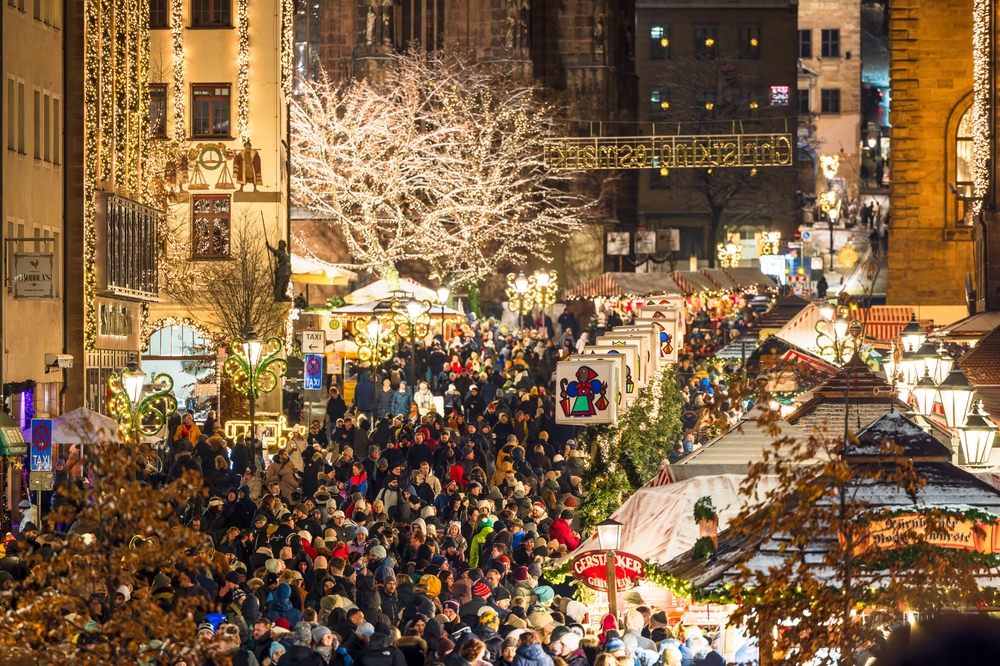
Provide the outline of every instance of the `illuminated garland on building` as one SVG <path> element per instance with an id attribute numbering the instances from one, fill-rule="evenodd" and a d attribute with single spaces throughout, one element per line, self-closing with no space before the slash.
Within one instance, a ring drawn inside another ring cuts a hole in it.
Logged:
<path id="1" fill-rule="evenodd" d="M 147 349 L 152 334 L 166 327 L 175 326 L 181 326 L 188 327 L 202 336 L 207 343 L 217 348 L 226 346 L 227 342 L 220 333 L 211 331 L 198 321 L 187 317 L 173 316 L 164 317 L 152 320 L 147 317 L 143 319 L 140 337 L 140 345 L 141 349 Z M 148 312 L 148 307 L 144 309 Z"/>
<path id="2" fill-rule="evenodd" d="M 989 182 L 990 135 L 991 129 L 989 125 L 990 57 L 991 10 L 992 0 L 975 0 L 973 33 L 974 81 L 973 126 L 973 146 L 974 195 L 977 199 L 970 202 L 974 213 L 979 213 Z"/>
<path id="3" fill-rule="evenodd" d="M 281 69 L 281 85 L 286 98 L 292 95 L 293 69 L 293 35 L 295 10 L 294 5 L 294 0 L 281 0 L 281 51 L 280 55 Z"/>
<path id="4" fill-rule="evenodd" d="M 144 198 L 140 190 L 144 188 L 142 173 L 146 158 L 144 147 L 148 138 L 148 14 L 138 0 L 84 0 L 84 174 L 83 183 L 84 205 L 84 342 L 87 349 L 94 349 L 97 333 L 96 302 L 97 220 L 96 197 L 112 184 L 137 200 Z"/>
<path id="5" fill-rule="evenodd" d="M 184 63 L 183 28 L 183 5 L 182 0 L 171 0 L 171 20 L 173 63 L 173 96 L 174 130 L 175 141 L 180 142 L 185 140 L 185 108 L 184 85 Z"/>
<path id="6" fill-rule="evenodd" d="M 249 21 L 248 8 L 249 0 L 238 0 L 238 109 L 237 121 L 240 140 L 245 143 L 249 140 L 248 114 L 249 100 Z"/>

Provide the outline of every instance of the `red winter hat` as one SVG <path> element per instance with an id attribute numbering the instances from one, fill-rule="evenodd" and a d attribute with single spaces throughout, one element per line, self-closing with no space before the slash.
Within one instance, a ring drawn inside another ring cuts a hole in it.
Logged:
<path id="1" fill-rule="evenodd" d="M 280 627 L 286 630 L 291 630 L 291 626 L 288 620 L 284 618 L 278 618 L 274 623 L 276 627 Z"/>
<path id="2" fill-rule="evenodd" d="M 491 592 L 489 586 L 481 581 L 478 581 L 473 587 L 473 594 L 480 597 L 485 598 L 489 596 Z"/>
<path id="3" fill-rule="evenodd" d="M 519 566 L 513 571 L 515 581 L 522 581 L 527 580 L 528 576 L 528 572 L 527 567 Z"/>

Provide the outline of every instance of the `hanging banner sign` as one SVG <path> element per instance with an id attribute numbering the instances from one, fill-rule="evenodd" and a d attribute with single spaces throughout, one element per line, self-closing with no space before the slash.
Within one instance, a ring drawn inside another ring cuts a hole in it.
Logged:
<path id="1" fill-rule="evenodd" d="M 39 471 L 52 472 L 52 419 L 32 419 L 31 426 L 30 471 L 35 472 Z"/>
<path id="2" fill-rule="evenodd" d="M 967 550 L 985 553 L 996 552 L 1000 544 L 1000 526 L 996 523 L 984 523 L 960 517 L 945 516 L 938 520 L 936 530 L 931 532 L 927 531 L 927 518 L 919 513 L 907 513 L 893 516 L 883 520 L 876 520 L 869 524 L 855 549 L 856 554 L 876 549 L 884 551 L 908 547 L 916 543 L 943 548 Z M 843 545 L 844 539 L 842 535 L 839 539 Z"/>
<path id="3" fill-rule="evenodd" d="M 792 166 L 795 143 L 791 134 L 698 135 L 627 137 L 570 137 L 549 139 L 544 142 L 544 157 L 546 170 L 652 169 L 739 167 L 743 168 Z"/>
<path id="4" fill-rule="evenodd" d="M 571 563 L 571 570 L 575 580 L 594 590 L 603 591 L 608 591 L 607 570 L 608 563 L 605 551 L 587 551 L 575 557 Z M 646 577 L 645 567 L 643 560 L 634 555 L 621 551 L 614 551 L 615 557 L 615 568 L 616 586 L 619 591 L 630 589 L 638 585 L 640 580 Z"/>
<path id="5" fill-rule="evenodd" d="M 612 424 L 617 421 L 619 388 L 619 362 L 615 359 L 594 356 L 588 358 L 588 363 L 577 363 L 559 362 L 556 367 L 556 386 L 557 394 L 556 423 L 569 425 L 586 424 Z"/>
<path id="6" fill-rule="evenodd" d="M 15 253 L 13 259 L 13 269 L 11 279 L 15 299 L 31 299 L 42 300 L 55 298 L 55 285 L 54 253 L 34 252 L 32 253 Z"/>
<path id="7" fill-rule="evenodd" d="M 323 386 L 323 356 L 317 355 L 306 355 L 304 365 L 304 390 L 322 390 Z"/>

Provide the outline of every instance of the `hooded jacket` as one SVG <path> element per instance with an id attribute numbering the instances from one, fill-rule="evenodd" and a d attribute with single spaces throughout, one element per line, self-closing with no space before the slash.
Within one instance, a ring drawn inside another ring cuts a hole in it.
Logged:
<path id="1" fill-rule="evenodd" d="M 294 645 L 287 649 L 286 653 L 277 661 L 280 666 L 325 666 L 325 662 L 319 654 L 313 651 L 310 646 Z"/>
<path id="2" fill-rule="evenodd" d="M 391 636 L 377 631 L 372 636 L 370 642 L 357 656 L 357 661 L 360 666 L 407 666 L 406 660 L 402 652 L 394 646 Z"/>
<path id="3" fill-rule="evenodd" d="M 518 647 L 511 666 L 554 666 L 554 662 L 550 656 L 544 652 L 541 645 L 537 643 Z"/>
<path id="4" fill-rule="evenodd" d="M 290 587 L 286 582 L 278 585 L 274 593 L 274 599 L 271 603 L 266 615 L 269 620 L 273 622 L 280 618 L 286 619 L 292 627 L 302 620 L 302 615 L 301 611 L 294 607 L 290 600 L 291 592 Z"/>

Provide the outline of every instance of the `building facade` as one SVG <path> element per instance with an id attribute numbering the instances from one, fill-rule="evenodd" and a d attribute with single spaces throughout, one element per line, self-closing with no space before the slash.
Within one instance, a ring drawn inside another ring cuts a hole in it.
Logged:
<path id="1" fill-rule="evenodd" d="M 62 373 L 45 368 L 45 353 L 63 353 L 63 306 L 62 261 L 64 256 L 63 183 L 65 172 L 63 122 L 63 55 L 62 3 L 58 0 L 8 0 L 3 16 L 4 124 L 2 182 L 4 288 L 0 305 L 3 351 L 0 357 L 0 371 L 11 414 L 23 423 L 33 415 L 40 417 L 57 414 Z"/>
<path id="2" fill-rule="evenodd" d="M 798 119 L 795 105 L 797 13 L 794 0 L 755 0 L 740 2 L 729 0 L 638 0 L 636 8 L 636 71 L 638 76 L 639 118 L 643 133 L 658 135 L 726 135 L 768 133 L 788 134 L 795 141 Z M 750 245 L 743 250 L 743 259 L 753 259 L 753 235 L 772 228 L 788 233 L 798 224 L 798 172 L 790 165 L 785 167 L 696 169 L 646 169 L 638 175 L 638 226 L 649 230 L 678 229 L 680 246 L 675 256 L 714 264 L 717 244 L 736 232 Z M 667 263 L 649 270 L 669 270 Z"/>
<path id="3" fill-rule="evenodd" d="M 972 117 L 973 91 L 973 0 L 899 1 L 890 4 L 890 54 L 892 109 L 890 114 L 892 127 L 890 200 L 891 212 L 887 303 L 920 307 L 921 316 L 943 323 L 959 319 L 966 311 L 966 275 L 973 275 L 973 226 L 972 203 L 974 172 Z M 928 279 L 929 271 L 933 271 L 934 280 Z"/>
<path id="4" fill-rule="evenodd" d="M 799 136 L 814 161 L 816 181 L 812 194 L 819 195 L 831 189 L 838 191 L 848 204 L 857 202 L 859 188 L 862 184 L 862 143 L 861 128 L 861 89 L 862 57 L 861 0 L 801 0 L 798 10 L 798 52 L 799 66 L 796 104 L 800 115 Z M 870 182 L 875 176 L 873 163 L 870 170 L 866 164 L 865 173 Z M 829 178 L 824 174 L 824 170 L 835 175 Z"/>

